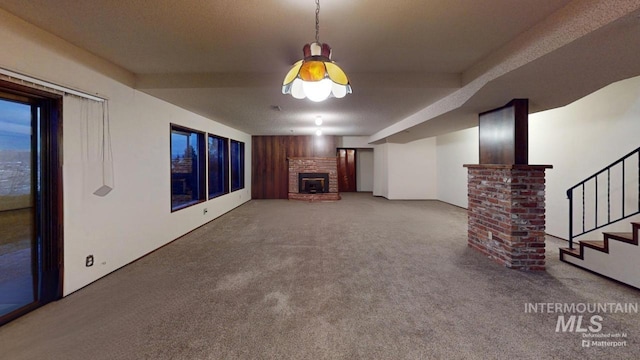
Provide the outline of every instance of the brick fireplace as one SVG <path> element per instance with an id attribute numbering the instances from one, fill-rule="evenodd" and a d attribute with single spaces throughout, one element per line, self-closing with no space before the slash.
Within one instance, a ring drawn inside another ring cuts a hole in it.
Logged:
<path id="1" fill-rule="evenodd" d="M 289 169 L 288 198 L 297 200 L 318 201 L 327 201 L 340 200 L 338 189 L 337 164 L 337 158 L 333 157 L 293 157 L 288 159 Z"/>

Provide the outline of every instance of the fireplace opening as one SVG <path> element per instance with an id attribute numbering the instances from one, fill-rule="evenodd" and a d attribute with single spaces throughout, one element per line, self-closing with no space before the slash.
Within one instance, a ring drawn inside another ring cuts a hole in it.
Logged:
<path id="1" fill-rule="evenodd" d="M 298 173 L 299 187 L 299 193 L 313 194 L 318 193 L 329 193 L 329 173 Z"/>

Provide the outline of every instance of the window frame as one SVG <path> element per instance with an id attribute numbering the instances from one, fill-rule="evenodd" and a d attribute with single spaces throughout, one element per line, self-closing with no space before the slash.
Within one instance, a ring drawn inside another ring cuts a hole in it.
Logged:
<path id="1" fill-rule="evenodd" d="M 207 135 L 207 187 L 207 194 L 208 200 L 210 200 L 224 195 L 230 193 L 230 148 L 229 139 L 225 137 L 209 133 Z M 222 157 L 224 172 L 222 179 L 224 182 L 222 185 L 223 191 L 212 195 L 211 190 L 212 181 L 211 156 L 210 139 L 216 139 L 223 142 L 224 146 Z"/>
<path id="2" fill-rule="evenodd" d="M 241 190 L 245 188 L 245 143 L 237 140 L 231 139 L 230 142 L 230 164 L 231 192 Z M 239 144 L 239 155 L 240 159 L 238 160 L 240 164 L 239 166 L 240 184 L 238 187 L 234 187 L 234 165 L 235 161 L 233 148 L 234 144 Z"/>
<path id="3" fill-rule="evenodd" d="M 175 212 L 192 206 L 207 201 L 207 186 L 206 161 L 207 157 L 206 150 L 205 132 L 200 131 L 183 126 L 171 123 L 170 128 L 170 197 L 171 213 Z M 174 173 L 172 168 L 173 164 L 173 136 L 174 132 L 190 133 L 189 136 L 196 134 L 198 142 L 196 150 L 198 172 L 196 181 L 198 185 L 197 194 L 197 199 L 191 201 L 180 205 L 174 205 Z"/>

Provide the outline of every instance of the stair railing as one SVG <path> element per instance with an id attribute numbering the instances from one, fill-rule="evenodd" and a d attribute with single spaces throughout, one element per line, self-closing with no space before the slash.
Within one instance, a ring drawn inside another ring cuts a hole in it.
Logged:
<path id="1" fill-rule="evenodd" d="M 567 196 L 569 200 L 569 248 L 573 250 L 573 239 L 587 233 L 601 228 L 640 213 L 640 146 L 626 155 L 567 190 Z M 638 180 L 634 176 L 634 181 L 638 181 L 638 186 L 632 191 L 636 191 L 637 207 L 633 210 L 627 209 L 627 195 L 629 195 L 626 190 L 628 184 L 627 179 L 628 172 L 627 171 L 629 166 L 636 166 L 633 164 L 633 157 L 637 157 L 637 161 Z M 612 190 L 611 192 L 612 182 L 611 177 L 612 171 L 620 168 L 621 174 L 621 179 L 620 198 L 621 212 L 612 216 Z M 599 177 L 603 177 L 606 173 L 606 200 L 607 204 L 606 213 L 606 219 L 598 218 L 600 208 L 598 202 L 600 195 L 598 181 Z M 575 232 L 574 225 L 574 200 L 576 191 L 580 195 L 582 200 L 580 205 L 581 211 L 581 226 Z M 592 199 L 593 206 L 594 220 L 592 225 L 586 223 L 587 198 Z M 591 186 L 592 183 L 595 190 L 594 194 L 590 194 L 586 192 L 586 187 Z"/>

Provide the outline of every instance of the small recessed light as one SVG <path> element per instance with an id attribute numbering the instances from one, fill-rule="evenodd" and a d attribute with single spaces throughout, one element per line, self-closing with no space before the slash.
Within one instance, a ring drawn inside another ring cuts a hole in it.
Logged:
<path id="1" fill-rule="evenodd" d="M 322 133 L 321 129 L 317 129 L 319 130 L 316 130 L 315 134 L 318 136 L 321 136 L 322 134 Z"/>
<path id="2" fill-rule="evenodd" d="M 318 126 L 322 125 L 323 121 L 321 116 L 319 115 L 317 116 L 316 116 L 315 120 L 315 124 Z"/>

